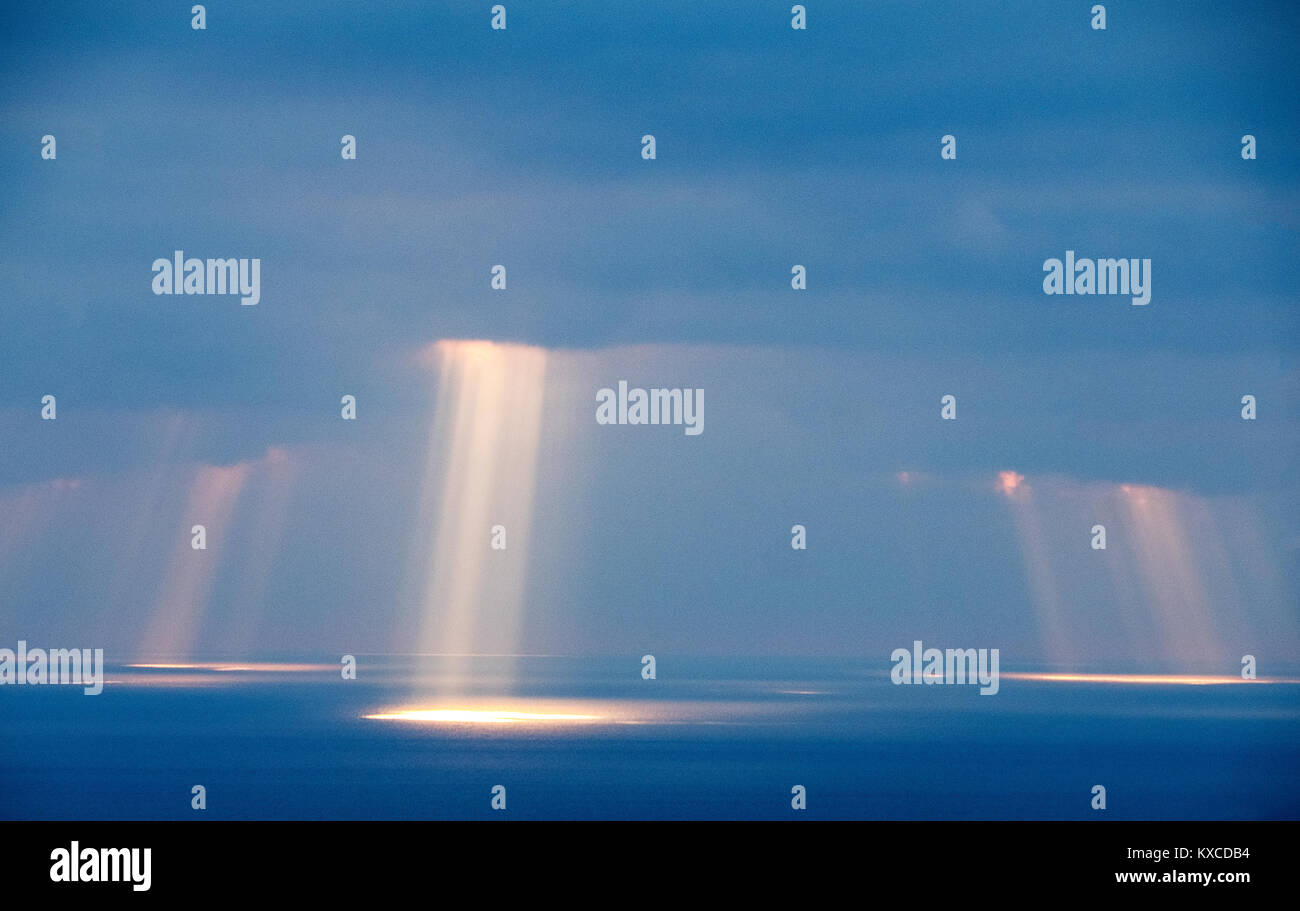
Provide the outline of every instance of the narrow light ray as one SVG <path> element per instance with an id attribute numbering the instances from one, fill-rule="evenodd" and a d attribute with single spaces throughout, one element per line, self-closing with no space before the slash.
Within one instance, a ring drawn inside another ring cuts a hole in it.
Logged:
<path id="1" fill-rule="evenodd" d="M 252 499 L 252 514 L 241 519 L 241 542 L 239 576 L 224 622 L 220 641 L 227 643 L 230 655 L 254 651 L 262 631 L 262 621 L 267 607 L 265 597 L 268 583 L 280 551 L 300 465 L 292 451 L 273 446 L 255 465 L 255 474 L 245 499 Z"/>
<path id="2" fill-rule="evenodd" d="M 186 506 L 152 616 L 142 638 L 139 654 L 143 657 L 158 654 L 186 655 L 191 653 L 206 609 L 209 588 L 219 561 L 227 523 L 248 475 L 249 463 L 240 463 L 232 466 L 203 465 L 195 473 Z M 194 550 L 191 545 L 191 528 L 195 523 L 206 526 L 206 550 Z"/>
<path id="3" fill-rule="evenodd" d="M 1202 576 L 1202 568 L 1190 538 L 1181 496 L 1177 492 L 1154 487 L 1124 484 L 1120 486 L 1127 509 L 1127 516 L 1141 588 L 1148 606 L 1156 618 L 1166 654 L 1172 660 L 1188 661 L 1201 660 L 1225 661 L 1226 655 L 1214 626 Z"/>
<path id="4" fill-rule="evenodd" d="M 18 545 L 29 545 L 35 531 L 34 526 L 43 506 L 42 485 L 26 485 L 0 496 L 0 582 L 12 571 L 15 576 L 21 567 L 16 565 L 16 554 L 21 552 Z"/>
<path id="5" fill-rule="evenodd" d="M 1147 656 L 1153 658 L 1159 655 L 1159 634 L 1155 628 L 1158 623 L 1145 599 L 1145 594 L 1136 583 L 1132 548 L 1121 547 L 1119 551 L 1111 552 L 1111 558 L 1102 560 L 1108 583 L 1108 593 L 1111 604 L 1109 615 L 1124 631 L 1125 639 L 1132 644 L 1130 654 L 1134 656 Z M 1102 521 L 1102 517 L 1107 517 L 1112 535 L 1118 531 L 1109 517 L 1120 517 L 1126 512 L 1126 499 L 1120 485 L 1099 484 L 1092 486 L 1086 501 L 1089 512 L 1079 518 L 1079 527 Z"/>
<path id="6" fill-rule="evenodd" d="M 235 654 L 255 643 L 267 583 L 285 526 L 297 468 L 292 452 L 273 446 L 263 456 L 227 466 L 200 465 L 193 475 L 184 512 L 180 515 L 176 535 L 153 613 L 136 654 L 143 659 L 159 656 L 190 656 L 201 631 L 218 619 L 225 621 L 219 637 Z M 236 587 L 224 618 L 209 616 L 210 592 L 231 546 L 239 560 Z M 191 546 L 191 526 L 200 523 L 206 528 L 206 550 L 196 551 Z M 241 515 L 238 505 L 255 497 L 249 516 Z M 236 534 L 232 523 L 241 526 Z"/>
<path id="7" fill-rule="evenodd" d="M 430 553 L 425 556 L 419 651 L 447 655 L 515 652 L 522 613 L 548 353 L 540 347 L 484 341 L 443 340 L 431 346 L 426 355 L 439 369 L 438 392 L 422 498 L 421 521 L 434 529 Z M 503 526 L 506 548 L 497 550 L 491 547 L 492 528 Z"/>
<path id="8" fill-rule="evenodd" d="M 1062 602 L 1059 594 L 1055 576 L 1041 526 L 1031 486 L 1025 483 L 1025 477 L 1013 471 L 1003 471 L 998 474 L 997 488 L 1010 503 L 1024 562 L 1032 602 L 1037 614 L 1040 639 L 1045 653 L 1052 662 L 1069 664 L 1073 659 L 1064 623 Z"/>
<path id="9" fill-rule="evenodd" d="M 1074 649 L 1100 633 L 1116 641 L 1118 647 L 1168 668 L 1233 665 L 1232 655 L 1258 649 L 1240 583 L 1242 575 L 1219 525 L 1217 513 L 1232 503 L 1214 503 L 1193 493 L 1135 484 L 1083 483 L 1057 478 L 1036 478 L 1032 483 L 1011 470 L 998 473 L 994 486 L 1011 507 L 1045 658 L 1060 666 L 1076 666 Z M 1095 524 L 1107 526 L 1108 548 L 1090 551 L 1087 546 Z M 1091 583 L 1098 573 L 1104 574 L 1110 592 L 1097 592 Z M 1053 546 L 1067 531 L 1078 550 Z M 1260 602 L 1275 603 L 1276 591 L 1264 586 Z M 1240 531 L 1251 532 L 1255 519 L 1248 514 Z"/>
<path id="10" fill-rule="evenodd" d="M 84 500 L 79 498 L 87 484 L 81 477 L 60 477 L 38 481 L 7 489 L 0 488 L 0 582 L 10 571 L 16 577 L 39 548 L 35 546 L 52 534 L 59 521 L 73 510 L 83 508 Z"/>
<path id="11" fill-rule="evenodd" d="M 158 519 L 173 488 L 182 483 L 178 456 L 188 456 L 198 432 L 198 422 L 194 416 L 175 412 L 165 412 L 155 416 L 156 426 L 150 428 L 160 443 L 154 462 L 136 475 L 125 478 L 125 485 L 130 488 L 125 507 L 120 511 L 120 534 L 116 535 L 118 552 L 114 562 L 116 568 L 107 586 L 105 603 L 111 607 L 135 600 L 141 587 L 152 582 L 145 579 L 145 568 L 155 565 L 152 553 L 158 539 Z"/>

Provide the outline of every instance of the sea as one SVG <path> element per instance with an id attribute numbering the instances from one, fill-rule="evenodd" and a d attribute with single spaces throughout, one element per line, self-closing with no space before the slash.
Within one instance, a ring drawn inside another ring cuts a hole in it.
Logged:
<path id="1" fill-rule="evenodd" d="M 1131 669 L 1091 669 L 1058 677 L 1043 668 L 1003 668 L 997 694 L 981 695 L 979 685 L 895 685 L 888 672 L 855 659 L 656 656 L 654 678 L 647 679 L 640 656 L 356 656 L 353 680 L 337 655 L 274 655 L 242 660 L 192 659 L 107 666 L 102 694 L 88 696 L 76 685 L 0 685 L 0 818 L 25 820 L 338 819 L 750 820 L 804 818 L 853 820 L 1300 819 L 1300 682 L 1293 678 L 1236 683 L 1229 677 L 1149 679 Z"/>

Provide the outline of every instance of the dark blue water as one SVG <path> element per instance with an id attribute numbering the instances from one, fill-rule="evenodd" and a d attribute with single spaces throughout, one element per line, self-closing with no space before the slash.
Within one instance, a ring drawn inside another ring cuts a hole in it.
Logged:
<path id="1" fill-rule="evenodd" d="M 469 682 L 450 687 L 435 659 L 361 659 L 359 678 L 349 682 L 327 667 L 288 673 L 112 671 L 102 695 L 90 697 L 74 686 L 0 686 L 0 817 L 28 819 L 446 819 L 501 817 L 489 804 L 493 785 L 506 785 L 509 818 L 565 819 L 762 818 L 903 819 L 1248 819 L 1300 817 L 1300 685 L 1170 685 L 1082 684 L 1003 679 L 996 696 L 980 696 L 972 686 L 898 686 L 856 661 L 663 659 L 656 681 L 641 680 L 636 658 L 473 659 Z M 500 724 L 431 724 L 363 718 L 392 707 L 455 708 L 469 703 L 530 711 L 593 714 L 598 721 Z M 807 810 L 797 815 L 789 805 L 794 784 L 807 788 Z M 1099 783 L 1107 788 L 1107 810 L 1091 810 L 1091 788 Z M 207 788 L 207 810 L 191 810 L 191 785 Z"/>

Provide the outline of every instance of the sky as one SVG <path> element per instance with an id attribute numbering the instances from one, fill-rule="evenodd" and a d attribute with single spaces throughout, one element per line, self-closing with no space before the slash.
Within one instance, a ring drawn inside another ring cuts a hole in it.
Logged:
<path id="1" fill-rule="evenodd" d="M 789 3 L 508 3 L 508 29 L 489 29 L 489 3 L 207 3 L 207 29 L 191 30 L 187 5 L 53 3 L 0 9 L 0 305 L 0 631 L 11 640 L 222 656 L 288 650 L 362 653 L 451 648 L 548 654 L 886 655 L 918 638 L 944 647 L 1001 647 L 1004 662 L 1234 668 L 1244 653 L 1276 666 L 1300 655 L 1300 565 L 1298 241 L 1296 7 L 1283 3 L 1109 3 L 1106 31 L 1089 29 L 1089 3 L 809 3 L 807 31 L 791 30 Z M 261 303 L 250 308 L 227 296 L 154 296 L 150 263 L 179 249 L 198 257 L 260 257 Z M 704 389 L 705 431 L 595 424 L 595 391 L 618 384 Z M 1043 294 L 1043 262 L 1066 253 L 1151 259 L 1152 300 Z M 505 552 L 487 546 L 498 515 L 511 535 Z M 940 420 L 940 396 L 957 396 L 957 420 Z M 340 419 L 341 395 L 356 395 L 357 421 Z M 190 548 L 190 527 L 207 526 L 208 550 Z M 790 288 L 791 265 L 807 266 L 807 290 Z M 40 420 L 44 394 L 57 395 L 57 420 Z M 957 137 L 957 160 L 940 159 L 942 135 Z M 1257 397 L 1258 419 L 1241 420 L 1242 395 Z M 357 160 L 339 157 L 342 135 L 357 137 Z M 507 290 L 489 286 L 496 263 L 508 266 Z M 1095 523 L 1107 526 L 1107 550 L 1089 546 Z M 806 526 L 807 550 L 791 549 L 792 525 Z M 41 159 L 42 135 L 57 137 L 57 159 Z M 1258 159 L 1240 157 L 1245 133 L 1257 137 Z M 656 159 L 640 156 L 645 133 L 656 136 Z"/>

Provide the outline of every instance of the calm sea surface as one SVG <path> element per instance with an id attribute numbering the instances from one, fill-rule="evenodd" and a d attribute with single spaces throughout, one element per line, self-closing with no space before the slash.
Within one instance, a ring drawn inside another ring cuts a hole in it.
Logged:
<path id="1" fill-rule="evenodd" d="M 658 680 L 641 680 L 637 656 L 617 658 L 359 658 L 358 680 L 344 681 L 330 655 L 189 668 L 110 667 L 103 694 L 89 698 L 74 686 L 0 686 L 0 817 L 31 819 L 192 819 L 191 786 L 207 787 L 205 818 L 306 819 L 469 819 L 501 816 L 489 807 L 493 785 L 505 785 L 510 819 L 790 818 L 791 787 L 806 787 L 808 819 L 1099 819 L 1089 805 L 1093 785 L 1107 787 L 1107 818 L 1198 819 L 1300 818 L 1300 684 L 1183 685 L 1067 682 L 1005 678 L 996 696 L 981 696 L 974 686 L 898 686 L 860 661 L 815 659 L 676 659 L 659 655 Z M 401 713 L 424 710 L 466 712 L 466 721 L 422 721 Z"/>

